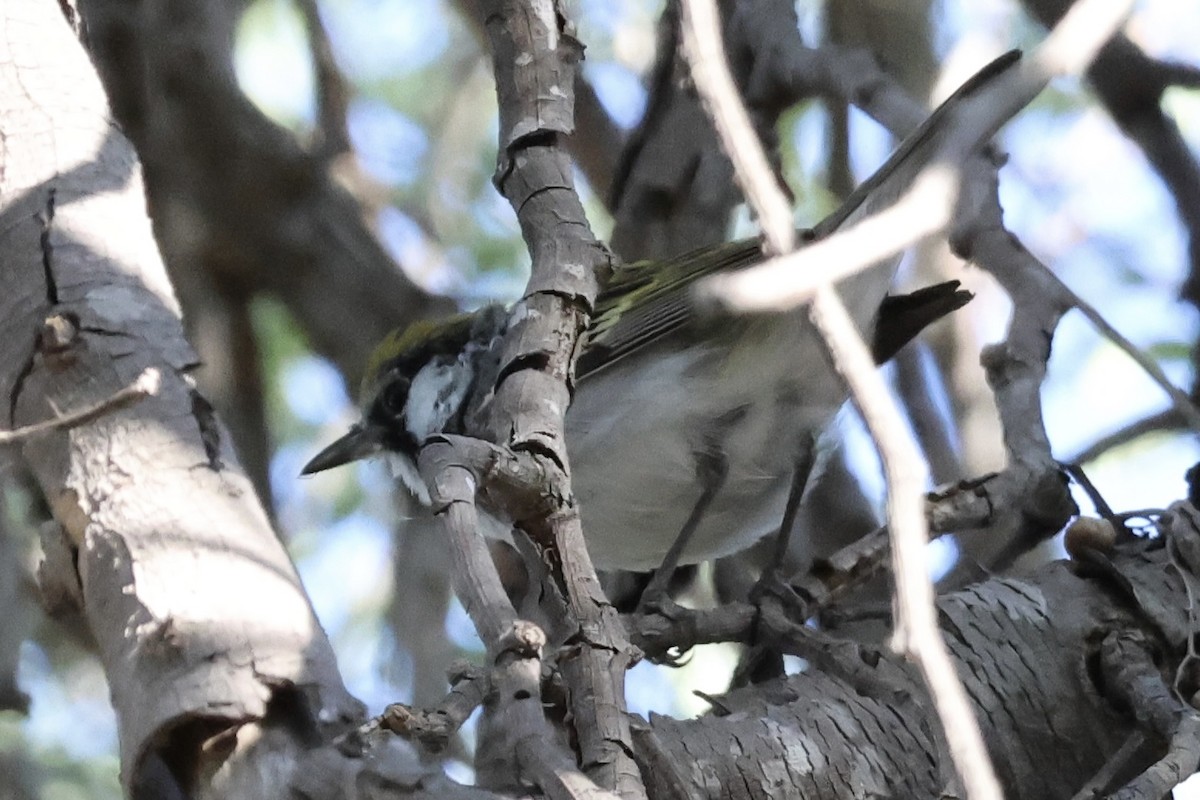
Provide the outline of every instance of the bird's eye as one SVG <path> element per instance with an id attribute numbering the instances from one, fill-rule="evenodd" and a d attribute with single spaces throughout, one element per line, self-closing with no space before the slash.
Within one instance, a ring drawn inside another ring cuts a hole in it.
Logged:
<path id="1" fill-rule="evenodd" d="M 407 401 L 409 390 L 409 381 L 402 379 L 398 379 L 388 384 L 384 389 L 380 398 L 380 402 L 385 413 L 392 417 L 399 417 L 404 411 Z"/>

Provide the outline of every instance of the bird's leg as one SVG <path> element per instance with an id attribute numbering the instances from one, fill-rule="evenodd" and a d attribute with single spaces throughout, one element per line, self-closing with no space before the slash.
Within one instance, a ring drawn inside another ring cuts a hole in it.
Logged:
<path id="1" fill-rule="evenodd" d="M 704 448 L 696 453 L 696 468 L 697 480 L 701 487 L 701 493 L 682 528 L 642 593 L 638 606 L 639 612 L 645 612 L 666 597 L 670 581 L 689 542 L 726 478 L 728 465 L 724 450 L 718 446 Z"/>
<path id="2" fill-rule="evenodd" d="M 790 611 L 805 608 L 805 602 L 788 583 L 784 571 L 791 539 L 802 499 L 815 463 L 816 443 L 814 438 L 807 437 L 802 443 L 794 463 L 791 483 L 780 528 L 776 536 L 773 557 L 750 592 L 750 601 L 759 604 L 767 594 L 780 599 Z M 783 674 L 782 654 L 768 643 L 759 641 L 752 644 L 739 661 L 730 686 L 743 686 L 759 682 Z"/>
<path id="3" fill-rule="evenodd" d="M 816 443 L 814 436 L 806 436 L 800 447 L 793 468 L 792 479 L 780 528 L 775 539 L 774 557 L 763 574 L 764 577 L 773 573 L 778 577 L 787 557 L 793 530 L 799 511 L 802 499 L 815 463 Z"/>

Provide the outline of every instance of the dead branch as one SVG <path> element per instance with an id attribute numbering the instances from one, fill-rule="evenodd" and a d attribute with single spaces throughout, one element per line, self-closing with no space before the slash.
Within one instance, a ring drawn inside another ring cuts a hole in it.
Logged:
<path id="1" fill-rule="evenodd" d="M 873 359 L 836 291 L 831 269 L 809 272 L 823 281 L 814 293 L 810 316 L 838 370 L 850 386 L 852 396 L 878 446 L 888 480 L 889 525 L 893 539 L 893 565 L 896 576 L 897 620 L 895 643 L 921 667 L 950 743 L 958 775 L 970 798 L 1000 798 L 1000 790 L 961 686 L 955 679 L 932 613 L 932 589 L 924 567 L 925 522 L 918 496 L 925 480 L 924 464 L 874 366 Z M 704 0 L 684 2 L 684 39 L 696 86 L 706 101 L 742 185 L 763 226 L 770 252 L 778 256 L 791 252 L 796 245 L 789 201 L 777 187 L 724 62 L 715 4 Z M 772 292 L 779 293 L 780 283 L 775 280 Z M 878 254 L 864 263 L 879 261 Z"/>
<path id="2" fill-rule="evenodd" d="M 575 70 L 581 51 L 561 8 L 542 3 L 486 2 L 480 8 L 492 47 L 500 110 L 500 138 L 495 183 L 516 212 L 534 262 L 526 295 L 514 307 L 501 349 L 498 383 L 491 406 L 488 439 L 542 462 L 555 490 L 542 493 L 557 500 L 554 513 L 536 520 L 531 513 L 514 515 L 536 543 L 552 547 L 556 580 L 564 586 L 575 644 L 560 657 L 559 665 L 573 690 L 570 697 L 584 778 L 567 776 L 563 785 L 547 779 L 561 772 L 561 765 L 544 761 L 542 750 L 525 748 L 530 736 L 515 739 L 516 762 L 534 773 L 544 791 L 588 791 L 588 779 L 627 798 L 645 795 L 632 758 L 629 728 L 624 712 L 624 674 L 634 656 L 614 610 L 604 598 L 584 544 L 577 511 L 569 501 L 569 464 L 563 438 L 563 416 L 569 402 L 568 377 L 577 339 L 585 327 L 597 289 L 596 269 L 608 267 L 609 257 L 592 235 L 570 177 L 570 167 L 558 138 L 572 130 Z M 475 482 L 456 493 L 446 511 L 469 516 L 460 525 L 472 522 Z M 467 607 L 486 642 L 495 642 L 497 621 L 487 607 Z M 426 475 L 432 487 L 441 488 L 442 475 L 432 469 Z M 501 711 L 512 704 L 503 689 L 498 690 Z M 501 619 L 512 613 L 505 599 Z M 461 592 L 468 584 L 455 578 Z M 451 444 L 443 438 L 436 446 Z"/>
<path id="3" fill-rule="evenodd" d="M 358 384 L 365 354 L 401 321 L 450 311 L 451 303 L 428 296 L 407 280 L 364 222 L 361 207 L 327 175 L 325 162 L 302 150 L 291 134 L 265 118 L 238 89 L 233 72 L 230 29 L 235 20 L 227 5 L 219 2 L 163 2 L 127 5 L 87 0 L 79 4 L 87 25 L 89 46 L 113 104 L 115 116 L 134 143 L 150 177 L 149 198 L 168 265 L 177 281 L 195 270 L 280 297 L 295 316 L 316 351 L 331 359 L 353 387 Z"/>

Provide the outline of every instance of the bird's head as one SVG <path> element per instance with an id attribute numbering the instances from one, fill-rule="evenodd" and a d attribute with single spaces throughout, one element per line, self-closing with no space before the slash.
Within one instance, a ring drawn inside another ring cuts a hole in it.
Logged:
<path id="1" fill-rule="evenodd" d="M 359 398 L 361 417 L 348 432 L 313 457 L 301 471 L 305 476 L 378 454 L 386 455 L 394 472 L 423 503 L 428 503 L 427 490 L 415 464 L 421 445 L 434 433 L 462 431 L 464 414 L 478 375 L 482 357 L 488 354 L 503 333 L 504 317 L 502 309 L 492 307 L 470 314 L 461 314 L 433 321 L 420 321 L 387 336 L 371 354 L 365 368 Z"/>

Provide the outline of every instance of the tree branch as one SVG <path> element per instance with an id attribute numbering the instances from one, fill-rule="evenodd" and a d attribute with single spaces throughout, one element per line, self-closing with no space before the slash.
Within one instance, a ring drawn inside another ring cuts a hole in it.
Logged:
<path id="1" fill-rule="evenodd" d="M 570 471 L 563 435 L 563 419 L 570 397 L 567 379 L 571 373 L 576 340 L 584 329 L 597 289 L 595 271 L 609 267 L 609 255 L 591 233 L 571 179 L 571 166 L 558 141 L 573 129 L 574 70 L 582 53 L 561 7 L 546 0 L 490 0 L 479 5 L 492 47 L 500 110 L 499 146 L 495 184 L 515 210 L 532 257 L 532 272 L 525 296 L 514 306 L 501 348 L 497 382 L 485 436 L 515 454 L 532 458 L 549 478 L 541 491 L 554 510 L 547 516 L 530 507 L 513 514 L 519 525 L 553 556 L 555 580 L 564 586 L 574 640 L 558 662 L 572 690 L 570 700 L 583 771 L 595 784 L 627 798 L 645 796 L 632 752 L 628 718 L 625 714 L 624 675 L 634 655 L 614 610 L 604 597 L 584 545 L 578 512 L 568 491 Z M 526 746 L 529 736 L 515 741 L 515 761 L 531 772 L 545 791 L 578 791 L 581 785 L 570 777 L 563 785 L 549 778 L 560 769 Z M 493 657 L 498 631 L 516 613 L 488 592 L 499 611 L 467 605 Z M 461 483 L 446 511 L 469 516 L 454 526 L 471 531 L 475 486 Z M 430 464 L 425 474 L 433 489 L 440 491 L 448 474 Z M 437 448 L 455 447 L 451 436 L 432 441 Z M 466 579 L 455 576 L 460 590 L 471 589 Z M 494 572 L 494 565 L 480 565 L 480 574 Z"/>
<path id="2" fill-rule="evenodd" d="M 366 225 L 360 205 L 327 175 L 325 162 L 302 150 L 292 135 L 266 118 L 241 92 L 234 79 L 231 51 L 233 17 L 219 0 L 167 0 L 153 4 L 124 4 L 85 0 L 81 4 L 89 33 L 89 44 L 123 130 L 131 137 L 147 169 L 150 206 L 168 265 L 176 281 L 199 269 L 254 291 L 266 291 L 284 300 L 316 351 L 333 361 L 351 386 L 357 386 L 366 354 L 400 322 L 450 311 L 453 303 L 427 295 L 408 280 Z"/>

